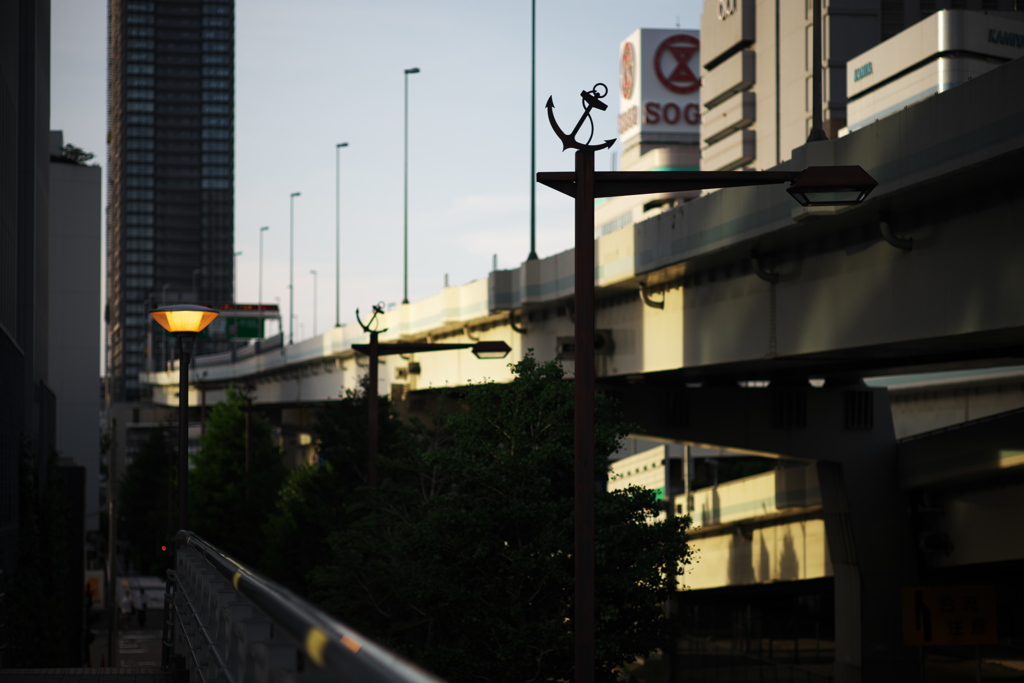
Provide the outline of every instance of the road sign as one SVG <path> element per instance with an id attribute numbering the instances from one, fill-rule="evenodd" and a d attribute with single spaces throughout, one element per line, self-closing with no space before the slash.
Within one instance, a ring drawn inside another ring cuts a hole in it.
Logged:
<path id="1" fill-rule="evenodd" d="M 953 587 L 904 587 L 902 596 L 903 610 L 904 644 L 910 646 L 978 645 L 997 643 L 996 609 L 995 590 L 993 586 L 957 586 Z"/>

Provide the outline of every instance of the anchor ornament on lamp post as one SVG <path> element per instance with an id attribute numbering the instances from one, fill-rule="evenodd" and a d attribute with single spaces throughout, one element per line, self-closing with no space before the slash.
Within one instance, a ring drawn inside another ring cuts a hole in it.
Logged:
<path id="1" fill-rule="evenodd" d="M 373 314 L 365 324 L 361 319 L 357 308 L 356 318 L 363 331 L 369 334 L 370 340 L 367 351 L 369 358 L 369 372 L 367 393 L 368 405 L 368 441 L 367 480 L 370 486 L 377 486 L 377 475 L 375 461 L 378 445 L 378 430 L 379 426 L 378 409 L 378 377 L 379 335 L 388 329 L 379 329 L 378 316 L 384 314 L 384 303 L 380 302 L 372 307 Z"/>
<path id="2" fill-rule="evenodd" d="M 594 152 L 613 146 L 615 138 L 592 145 L 594 126 L 591 114 L 593 110 L 605 111 L 609 105 L 602 101 L 609 91 L 605 84 L 598 83 L 589 91 L 581 91 L 583 113 L 570 134 L 564 133 L 555 118 L 553 98 L 549 97 L 546 106 L 551 127 L 562 142 L 564 150 L 575 149 L 575 312 L 575 435 L 574 478 L 575 516 L 575 588 L 574 611 L 575 668 L 577 683 L 593 682 L 595 651 L 595 523 L 594 392 L 595 281 L 594 272 Z M 590 134 L 584 143 L 575 138 L 586 122 L 590 124 Z"/>

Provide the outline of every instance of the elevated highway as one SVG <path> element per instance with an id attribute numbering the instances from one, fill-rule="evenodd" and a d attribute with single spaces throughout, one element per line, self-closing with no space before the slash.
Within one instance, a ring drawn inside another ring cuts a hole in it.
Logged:
<path id="1" fill-rule="evenodd" d="M 596 363 L 600 386 L 619 397 L 642 436 L 677 443 L 709 445 L 813 464 L 821 505 L 813 512 L 825 527 L 809 541 L 828 544 L 814 561 L 835 580 L 836 680 L 901 680 L 913 675 L 914 662 L 902 644 L 899 588 L 920 583 L 937 560 L 922 556 L 919 541 L 924 530 L 967 528 L 973 518 L 923 523 L 913 504 L 919 494 L 978 485 L 1021 472 L 1019 415 L 1012 413 L 958 430 L 955 424 L 919 422 L 916 428 L 953 427 L 918 444 L 899 444 L 888 390 L 865 385 L 863 379 L 947 370 L 965 371 L 1020 366 L 1024 352 L 1024 238 L 1020 233 L 1024 211 L 1024 98 L 1008 96 L 1024 84 L 1024 60 L 1019 59 L 955 89 L 938 95 L 844 137 L 800 147 L 780 170 L 829 165 L 862 165 L 880 184 L 866 203 L 855 207 L 818 209 L 799 208 L 779 186 L 720 190 L 596 238 L 597 329 L 603 332 Z M 538 359 L 563 358 L 571 371 L 573 254 L 565 251 L 386 312 L 381 340 L 462 342 L 498 338 L 512 346 L 512 361 L 532 349 Z M 347 325 L 295 345 L 281 346 L 243 358 L 199 358 L 193 368 L 194 403 L 214 401 L 230 383 L 247 386 L 256 404 L 281 409 L 281 423 L 302 422 L 304 409 L 357 387 L 367 362 L 351 346 L 369 341 L 363 331 Z M 510 377 L 504 363 L 479 361 L 463 351 L 383 358 L 379 389 L 403 398 L 437 387 Z M 176 405 L 177 368 L 147 375 L 157 403 Z M 980 466 L 967 485 L 950 464 L 961 457 Z M 1019 386 L 999 403 L 1003 411 L 1024 406 Z M 730 525 L 719 525 L 719 539 L 706 540 L 708 547 L 729 548 Z M 722 574 L 723 584 L 758 581 L 745 570 Z M 1024 560 L 1024 549 L 1014 544 L 1002 558 Z M 1005 511 L 1024 513 L 1011 499 Z"/>

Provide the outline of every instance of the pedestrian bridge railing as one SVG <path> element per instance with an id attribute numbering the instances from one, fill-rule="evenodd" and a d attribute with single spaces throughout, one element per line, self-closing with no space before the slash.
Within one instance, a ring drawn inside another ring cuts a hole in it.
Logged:
<path id="1" fill-rule="evenodd" d="M 177 532 L 175 569 L 168 572 L 166 621 L 164 628 L 164 666 L 181 673 L 180 683 L 276 683 L 330 680 L 366 683 L 440 683 L 440 680 L 356 632 L 299 597 L 237 561 L 191 532 Z"/>

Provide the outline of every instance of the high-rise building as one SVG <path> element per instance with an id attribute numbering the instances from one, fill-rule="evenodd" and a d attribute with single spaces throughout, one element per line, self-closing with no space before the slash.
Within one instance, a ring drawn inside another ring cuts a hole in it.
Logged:
<path id="1" fill-rule="evenodd" d="M 804 144 L 810 132 L 813 106 L 813 0 L 704 0 L 701 28 L 702 85 L 701 90 L 701 170 L 767 169 L 790 158 L 793 149 Z M 847 124 L 847 61 L 943 8 L 984 11 L 1013 11 L 1015 0 L 847 0 L 843 2 L 822 2 L 823 128 L 830 139 L 836 137 Z"/>
<path id="2" fill-rule="evenodd" d="M 174 354 L 176 347 L 149 318 L 148 311 L 163 304 L 183 301 L 213 305 L 233 301 L 233 162 L 234 0 L 109 0 L 109 159 L 107 308 L 109 393 L 113 401 L 132 401 L 142 397 L 138 373 L 157 367 Z M 224 341 L 200 340 L 199 353 L 216 350 Z"/>
<path id="3" fill-rule="evenodd" d="M 48 381 L 49 307 L 49 232 L 50 2 L 17 1 L 0 3 L 0 568 L 10 576 L 16 567 L 19 514 L 19 479 L 24 477 L 25 452 L 35 455 L 35 479 L 40 486 L 45 486 L 45 462 L 53 446 L 56 427 L 55 398 Z M 0 650 L 0 668 L 4 656 Z"/>

